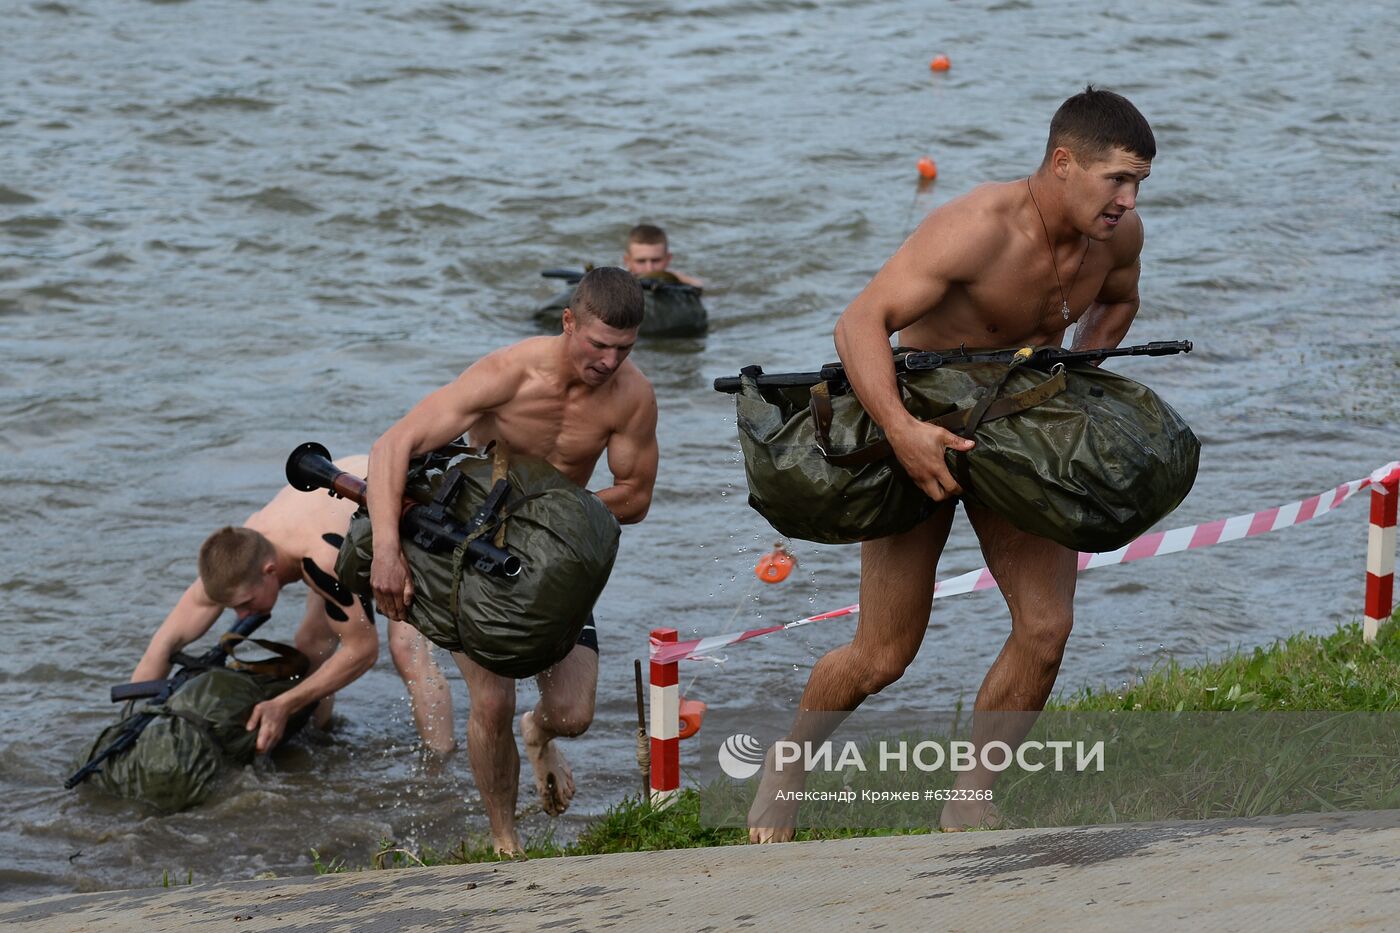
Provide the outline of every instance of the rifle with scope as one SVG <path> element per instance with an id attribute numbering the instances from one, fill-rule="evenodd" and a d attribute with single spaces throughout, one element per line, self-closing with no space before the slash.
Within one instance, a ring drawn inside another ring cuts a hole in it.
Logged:
<path id="1" fill-rule="evenodd" d="M 111 688 L 111 702 L 149 697 L 146 708 L 160 707 L 189 680 L 211 669 L 223 667 L 228 657 L 228 644 L 246 638 L 270 618 L 268 613 L 249 615 L 241 619 L 211 648 L 195 658 L 178 651 L 172 659 L 181 668 L 168 678 L 116 685 Z M 64 782 L 64 789 L 72 789 L 100 770 L 102 763 L 130 749 L 147 726 L 161 714 L 153 710 L 128 719 L 117 737 Z"/>
<path id="2" fill-rule="evenodd" d="M 481 572 L 504 578 L 516 577 L 521 571 L 521 560 L 477 533 L 484 527 L 499 523 L 499 512 L 510 489 L 507 479 L 497 480 L 482 504 L 466 523 L 453 518 L 449 510 L 465 479 L 460 472 L 452 471 L 441 485 L 433 499 L 426 503 L 405 497 L 400 525 L 417 547 L 436 553 L 455 550 L 464 543 L 473 567 Z M 336 467 L 325 447 L 312 441 L 295 448 L 285 465 L 289 484 L 300 491 L 329 490 L 330 494 L 367 506 L 367 485 L 365 481 Z"/>
<path id="3" fill-rule="evenodd" d="M 938 351 L 911 351 L 895 358 L 895 370 L 897 375 L 935 370 L 942 366 L 953 364 L 995 362 L 1009 364 L 1019 359 L 1026 365 L 1038 368 L 1052 367 L 1056 364 L 1093 363 L 1112 357 L 1133 356 L 1160 356 L 1191 352 L 1193 346 L 1190 340 L 1178 341 L 1158 341 L 1126 347 L 1071 350 L 1052 346 L 986 351 L 969 351 L 964 348 Z M 719 377 L 714 380 L 714 390 L 734 395 L 740 391 L 743 377 L 752 377 L 759 388 L 809 387 L 824 382 L 840 387 L 849 387 L 844 365 L 831 362 L 815 372 L 764 374 L 759 366 L 744 367 L 740 376 Z"/>

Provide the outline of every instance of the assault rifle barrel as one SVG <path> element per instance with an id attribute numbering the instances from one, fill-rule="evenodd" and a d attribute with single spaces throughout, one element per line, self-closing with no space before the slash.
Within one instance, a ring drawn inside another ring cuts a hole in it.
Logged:
<path id="1" fill-rule="evenodd" d="M 367 505 L 367 485 L 365 481 L 336 467 L 331 460 L 328 450 L 320 444 L 309 442 L 301 445 L 292 452 L 286 464 L 286 476 L 292 487 L 305 492 L 325 487 L 333 495 L 348 499 L 361 505 Z M 421 503 L 405 498 L 401 522 L 404 527 L 416 534 L 422 532 L 428 539 L 443 539 L 459 545 L 467 533 L 449 523 L 434 520 Z M 519 558 L 485 540 L 477 539 L 467 543 L 467 551 L 476 568 L 499 577 L 513 577 L 519 574 L 521 567 Z"/>
<path id="2" fill-rule="evenodd" d="M 1159 341 L 1125 347 L 1070 350 L 1059 347 L 1035 347 L 1027 364 L 1038 367 L 1062 363 L 1095 362 L 1111 357 L 1130 356 L 1161 356 L 1190 352 L 1193 346 L 1190 340 L 1177 341 Z M 1020 350 L 970 351 L 959 349 L 938 351 L 913 351 L 896 360 L 896 373 L 904 373 L 930 371 L 949 364 L 987 362 L 1011 362 Z M 832 363 L 815 372 L 764 374 L 760 367 L 747 367 L 742 375 L 752 375 L 759 387 L 789 388 L 794 387 L 809 387 L 821 382 L 846 383 L 845 367 L 839 363 Z M 715 391 L 732 394 L 740 391 L 742 376 L 717 377 L 714 382 Z"/>

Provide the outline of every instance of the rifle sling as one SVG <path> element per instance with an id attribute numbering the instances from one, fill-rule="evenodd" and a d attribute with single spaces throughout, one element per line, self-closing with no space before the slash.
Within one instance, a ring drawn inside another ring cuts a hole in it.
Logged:
<path id="1" fill-rule="evenodd" d="M 1059 367 L 1040 384 L 1005 397 L 997 397 L 1016 364 L 1012 364 L 994 387 L 988 389 L 974 405 L 925 421 L 966 438 L 972 436 L 981 424 L 1028 410 L 1063 392 L 1067 384 L 1063 367 Z M 855 469 L 889 458 L 894 452 L 886 438 L 865 447 L 841 454 L 830 453 L 830 426 L 834 415 L 827 382 L 821 382 L 811 388 L 811 410 L 816 430 L 818 449 L 828 463 L 839 467 Z"/>
<path id="2" fill-rule="evenodd" d="M 311 665 L 306 655 L 295 647 L 269 640 L 249 638 L 229 633 L 221 637 L 220 642 L 230 657 L 229 667 L 235 670 L 278 679 L 296 679 L 305 676 Z M 250 643 L 274 653 L 277 657 L 253 661 L 244 661 L 237 656 L 237 648 L 244 643 Z"/>

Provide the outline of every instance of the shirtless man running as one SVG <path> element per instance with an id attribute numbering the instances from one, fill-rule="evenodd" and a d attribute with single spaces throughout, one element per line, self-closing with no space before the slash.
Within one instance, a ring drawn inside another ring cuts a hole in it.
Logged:
<path id="1" fill-rule="evenodd" d="M 310 673 L 294 688 L 254 707 L 246 728 L 258 730 L 257 751 L 264 754 L 280 742 L 289 718 L 300 709 L 316 703 L 315 720 L 323 726 L 328 720 L 334 693 L 361 676 L 378 658 L 378 634 L 366 609 L 340 589 L 333 572 L 340 542 L 356 506 L 353 501 L 285 488 L 240 527 L 227 526 L 208 537 L 199 551 L 198 578 L 190 585 L 153 636 L 131 679 L 136 682 L 167 677 L 175 653 L 204 635 L 227 606 L 240 616 L 272 611 L 283 587 L 301 580 L 308 588 L 305 614 L 295 636 L 295 644 L 311 661 Z M 395 653 L 395 662 L 408 687 L 420 733 L 430 748 L 443 754 L 452 748 L 448 684 L 435 669 L 422 667 L 423 658 Z M 369 460 L 364 455 L 342 459 L 337 465 L 348 472 L 363 476 Z M 446 718 L 446 735 L 435 734 L 434 728 Z"/>
<path id="2" fill-rule="evenodd" d="M 643 294 L 634 277 L 621 268 L 607 267 L 591 270 L 579 283 L 563 316 L 563 334 L 528 339 L 482 357 L 448 385 L 428 396 L 376 441 L 371 451 L 368 501 L 375 547 L 370 580 L 380 611 L 401 621 L 414 593 L 399 538 L 399 511 L 409 460 L 467 434 L 474 445 L 500 441 L 512 451 L 543 458 L 575 483 L 585 487 L 605 450 L 613 484 L 595 493 L 622 525 L 641 521 L 649 510 L 658 462 L 656 401 L 650 383 L 628 358 L 643 318 Z M 581 735 L 593 718 L 598 665 L 596 634 L 585 628 L 585 636 L 562 661 L 538 675 L 539 703 L 520 717 L 521 734 L 546 813 L 563 813 L 575 793 L 572 773 L 554 739 Z M 492 673 L 459 653 L 453 655 L 471 695 L 467 740 L 470 763 L 490 821 L 494 845 L 504 855 L 523 851 L 515 820 L 520 764 L 512 729 L 516 701 L 515 680 Z"/>
<path id="3" fill-rule="evenodd" d="M 982 186 L 932 212 L 843 313 L 835 328 L 836 346 L 859 402 L 885 432 L 902 466 L 930 497 L 941 502 L 962 492 L 945 465 L 945 449 L 969 450 L 974 443 L 911 417 L 900 402 L 889 344 L 890 334 L 910 348 L 1062 345 L 1066 328 L 1076 323 L 1073 348 L 1117 347 L 1136 315 L 1143 228 L 1134 209 L 1140 184 L 1148 175 L 1156 144 L 1148 123 L 1129 100 L 1091 87 L 1065 101 L 1052 120 L 1043 162 L 1029 178 Z M 1011 633 L 980 687 L 975 711 L 1028 712 L 1026 716 L 974 717 L 973 740 L 979 747 L 995 737 L 1016 748 L 1051 692 L 1072 625 L 1077 554 L 1063 546 L 1020 531 L 993 512 L 964 503 L 987 563 L 1011 611 Z M 918 651 L 927 628 L 937 563 L 947 539 L 954 510 L 948 507 L 907 533 L 862 544 L 861 611 L 853 642 L 828 653 L 814 666 L 799 709 L 846 712 L 899 679 Z M 771 756 L 748 819 L 753 842 L 786 841 L 793 836 L 797 804 L 775 800 L 775 792 L 801 786 L 801 770 L 775 771 Z M 939 821 L 946 830 L 994 823 L 995 811 L 986 803 L 963 801 L 947 803 Z M 834 717 L 799 715 L 791 739 L 820 742 Z M 996 775 L 986 771 L 961 772 L 956 787 L 990 790 Z"/>

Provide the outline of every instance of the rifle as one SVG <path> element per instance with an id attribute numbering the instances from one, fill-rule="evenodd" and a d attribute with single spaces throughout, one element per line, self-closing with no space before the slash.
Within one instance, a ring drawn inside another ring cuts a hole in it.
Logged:
<path id="1" fill-rule="evenodd" d="M 951 364 L 993 362 L 1009 364 L 1018 360 L 1034 368 L 1048 368 L 1058 364 L 1097 362 L 1110 357 L 1131 356 L 1161 356 L 1190 352 L 1194 346 L 1190 340 L 1178 341 L 1158 341 L 1126 347 L 1070 350 L 1059 347 L 1026 347 L 1015 350 L 969 351 L 964 347 L 952 350 L 932 351 L 911 351 L 895 358 L 896 375 L 929 371 Z M 850 387 L 842 363 L 829 363 L 816 372 L 764 374 L 759 366 L 744 367 L 740 376 L 719 377 L 714 380 L 714 390 L 734 395 L 740 391 L 742 377 L 752 377 L 759 388 L 809 387 L 824 382 L 832 384 L 833 388 Z"/>
<path id="2" fill-rule="evenodd" d="M 222 637 L 216 645 L 197 658 L 178 651 L 172 659 L 182 667 L 169 678 L 112 686 L 110 695 L 113 702 L 145 697 L 149 697 L 146 708 L 160 707 L 190 679 L 208 670 L 223 667 L 227 659 L 230 636 L 237 636 L 239 640 L 250 635 L 271 617 L 268 613 L 250 615 L 241 619 Z M 129 719 L 115 739 L 64 782 L 64 789 L 72 789 L 100 770 L 103 762 L 123 753 L 132 747 L 146 727 L 158 717 L 159 712 L 146 712 Z"/>
<path id="3" fill-rule="evenodd" d="M 650 276 L 638 276 L 637 280 L 639 285 L 646 291 L 677 290 L 688 293 L 701 294 L 702 289 L 676 281 L 667 281 L 661 278 Z M 576 285 L 586 273 L 582 271 L 565 269 L 548 269 L 541 272 L 542 277 L 554 279 L 563 279 L 567 285 Z"/>
<path id="4" fill-rule="evenodd" d="M 423 503 L 405 497 L 401 517 L 402 528 L 410 533 L 413 543 L 424 550 L 437 553 L 454 550 L 465 542 L 466 551 L 478 571 L 505 578 L 515 577 L 520 573 L 521 563 L 518 557 L 494 545 L 483 536 L 473 537 L 484 526 L 498 522 L 500 509 L 509 490 L 507 479 L 497 480 L 485 500 L 465 524 L 453 519 L 447 511 L 459 492 L 465 477 L 454 470 L 442 484 L 431 502 Z M 332 496 L 345 498 L 367 507 L 367 485 L 365 481 L 341 470 L 331 462 L 328 450 L 318 443 L 309 442 L 301 445 L 292 452 L 286 464 L 286 477 L 293 488 L 308 492 L 320 488 L 326 488 Z"/>

